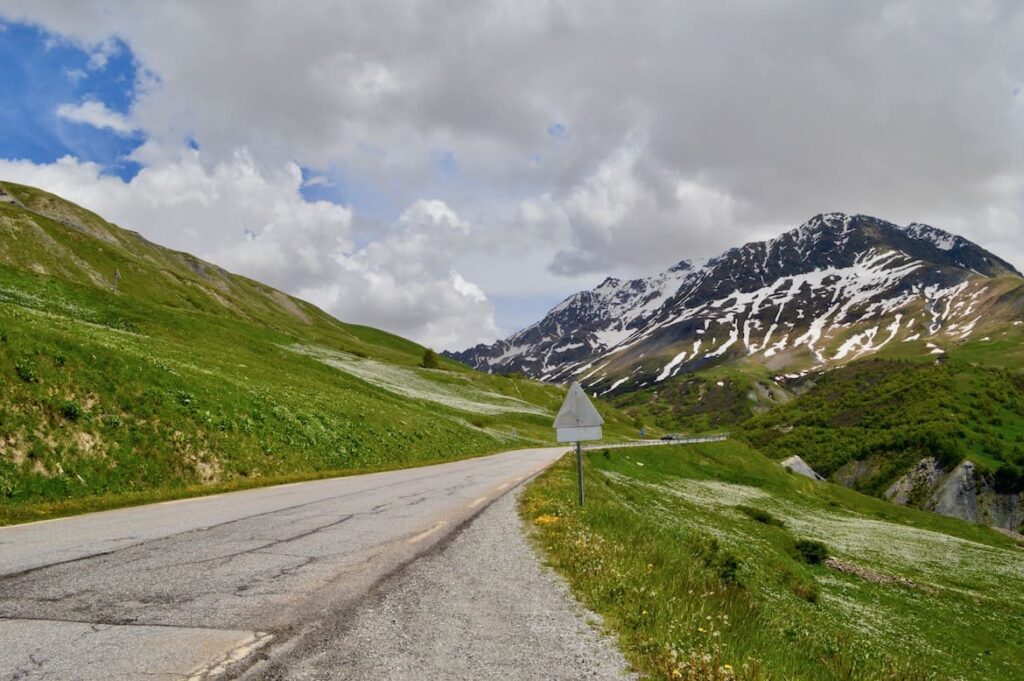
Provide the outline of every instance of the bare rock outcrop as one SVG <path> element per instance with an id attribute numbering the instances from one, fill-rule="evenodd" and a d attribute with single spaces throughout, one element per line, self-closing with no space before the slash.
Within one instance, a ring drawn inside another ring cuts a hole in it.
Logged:
<path id="1" fill-rule="evenodd" d="M 794 455 L 785 459 L 780 462 L 782 466 L 792 472 L 809 478 L 818 481 L 822 481 L 825 479 L 816 472 L 798 455 Z"/>
<path id="2" fill-rule="evenodd" d="M 973 462 L 965 460 L 951 471 L 944 471 L 933 457 L 929 457 L 922 460 L 886 490 L 885 497 L 894 503 L 917 506 L 944 515 L 1015 531 L 1024 524 L 1024 494 L 1003 494 L 996 492 L 987 476 L 980 473 Z"/>

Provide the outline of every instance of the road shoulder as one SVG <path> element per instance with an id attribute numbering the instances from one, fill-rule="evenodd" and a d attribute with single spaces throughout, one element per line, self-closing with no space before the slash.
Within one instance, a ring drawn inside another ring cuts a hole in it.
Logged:
<path id="1" fill-rule="evenodd" d="M 566 584 L 550 569 L 542 565 L 527 537 L 516 507 L 516 495 L 510 492 L 497 500 L 440 549 L 420 559 L 381 584 L 353 616 L 332 622 L 335 632 L 322 631 L 258 672 L 256 679 L 383 679 L 396 680 L 505 678 L 511 680 L 556 679 L 628 679 L 628 666 L 612 640 L 598 633 L 597 616 L 584 610 L 573 598 Z"/>

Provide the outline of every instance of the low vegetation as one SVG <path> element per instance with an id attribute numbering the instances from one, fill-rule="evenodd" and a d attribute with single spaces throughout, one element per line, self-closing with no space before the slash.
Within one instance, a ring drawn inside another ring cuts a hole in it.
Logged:
<path id="1" fill-rule="evenodd" d="M 933 363 L 871 359 L 806 379 L 806 392 L 794 400 L 747 421 L 741 429 L 752 444 L 772 459 L 798 454 L 821 475 L 830 476 L 850 461 L 871 459 L 875 464 L 872 474 L 857 481 L 859 490 L 877 494 L 920 459 L 932 456 L 949 469 L 968 457 L 993 477 L 998 491 L 1010 493 L 1024 491 L 1024 373 L 955 361 Z"/>
<path id="2" fill-rule="evenodd" d="M 629 660 L 648 679 L 1002 679 L 1024 678 L 1024 603 L 1024 559 L 1013 541 L 989 529 L 888 503 L 839 486 L 787 474 L 780 466 L 739 442 L 597 451 L 587 455 L 587 506 L 576 506 L 574 469 L 568 457 L 539 478 L 522 496 L 521 511 L 547 560 L 567 578 L 578 597 L 616 633 Z"/>

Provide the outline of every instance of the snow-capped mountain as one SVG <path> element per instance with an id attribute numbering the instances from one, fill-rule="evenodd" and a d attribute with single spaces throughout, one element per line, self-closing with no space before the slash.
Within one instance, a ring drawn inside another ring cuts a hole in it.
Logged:
<path id="1" fill-rule="evenodd" d="M 1020 274 L 1013 266 L 966 239 L 923 224 L 901 226 L 867 216 L 833 213 L 817 216 L 781 237 L 736 248 L 702 264 L 685 261 L 654 277 L 626 281 L 610 278 L 594 289 L 571 295 L 535 324 L 493 345 L 479 345 L 451 356 L 479 369 L 495 372 L 518 371 L 542 380 L 561 382 L 576 378 L 594 393 L 623 392 L 657 384 L 679 374 L 742 358 L 761 363 L 776 373 L 798 372 L 846 362 L 898 343 L 923 342 L 929 353 L 941 354 L 943 345 L 968 338 L 983 329 L 995 306 L 1005 306 L 999 295 L 1019 285 Z"/>

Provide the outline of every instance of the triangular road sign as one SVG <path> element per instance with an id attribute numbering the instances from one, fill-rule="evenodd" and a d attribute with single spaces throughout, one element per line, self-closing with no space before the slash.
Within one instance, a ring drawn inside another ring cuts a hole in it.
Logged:
<path id="1" fill-rule="evenodd" d="M 601 439 L 602 435 L 601 427 L 604 421 L 578 382 L 573 382 L 554 422 L 557 433 L 557 440 L 561 442 L 577 442 L 583 440 L 592 440 Z"/>

